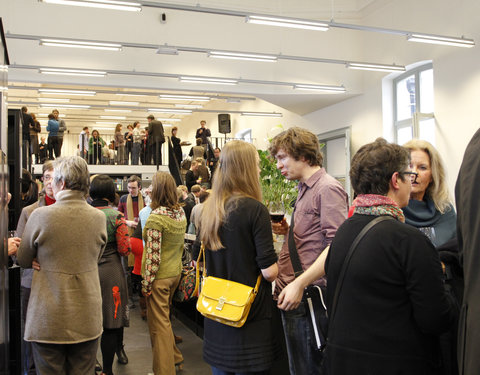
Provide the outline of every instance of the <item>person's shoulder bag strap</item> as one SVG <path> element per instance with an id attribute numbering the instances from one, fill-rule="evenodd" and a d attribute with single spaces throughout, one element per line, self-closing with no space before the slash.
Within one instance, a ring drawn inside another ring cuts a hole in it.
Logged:
<path id="1" fill-rule="evenodd" d="M 391 216 L 379 216 L 366 225 L 357 236 L 353 242 L 345 258 L 340 272 L 335 290 L 331 311 L 328 315 L 330 323 L 331 321 L 332 323 L 335 312 L 337 303 L 341 288 L 349 263 L 358 244 L 363 238 L 371 228 L 382 221 L 393 219 Z"/>
<path id="2" fill-rule="evenodd" d="M 301 275 L 304 271 L 299 258 L 294 238 L 294 234 L 293 230 L 294 226 L 294 221 L 295 209 L 293 213 L 292 212 L 291 222 L 289 230 L 288 241 L 288 245 L 290 257 L 291 262 L 293 267 L 294 273 L 295 278 L 296 278 Z"/>

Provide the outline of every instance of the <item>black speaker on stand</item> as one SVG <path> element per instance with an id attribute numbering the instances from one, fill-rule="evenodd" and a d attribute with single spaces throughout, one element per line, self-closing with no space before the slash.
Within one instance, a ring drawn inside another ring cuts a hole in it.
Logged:
<path id="1" fill-rule="evenodd" d="M 230 115 L 228 114 L 218 114 L 218 128 L 219 133 L 225 134 L 225 143 L 226 143 L 227 136 L 226 135 L 230 133 L 231 131 L 231 124 Z"/>

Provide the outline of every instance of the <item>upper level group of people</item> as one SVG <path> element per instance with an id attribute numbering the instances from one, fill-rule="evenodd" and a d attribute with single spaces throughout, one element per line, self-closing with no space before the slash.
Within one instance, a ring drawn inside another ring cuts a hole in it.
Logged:
<path id="1" fill-rule="evenodd" d="M 478 341 L 476 317 L 477 305 L 473 291 L 477 289 L 474 271 L 477 215 L 474 187 L 480 176 L 480 164 L 476 161 L 480 145 L 480 133 L 475 136 L 468 148 L 456 187 L 458 220 L 448 191 L 444 166 L 437 150 L 429 142 L 414 140 L 402 146 L 379 139 L 360 148 L 352 158 L 350 176 L 355 198 L 349 208 L 348 195 L 341 183 L 325 171 L 317 137 L 304 128 L 290 128 L 273 138 L 269 150 L 285 179 L 298 181 L 298 195 L 290 222 L 272 223 L 267 208 L 263 205 L 259 179 L 259 157 L 254 145 L 241 141 L 230 141 L 223 148 L 216 165 L 209 198 L 203 201 L 194 232 L 205 247 L 205 261 L 208 275 L 254 286 L 258 276 L 262 276 L 258 291 L 244 326 L 236 328 L 208 319 L 204 321 L 203 357 L 215 374 L 268 374 L 285 355 L 290 374 L 457 374 L 476 374 Z M 130 251 L 129 244 L 122 244 L 129 235 L 143 239 L 145 244 L 137 270 L 146 305 L 154 358 L 154 374 L 174 374 L 184 359 L 177 347 L 169 319 L 170 303 L 180 279 L 184 237 L 187 227 L 186 200 L 197 200 L 197 186 L 192 198 L 186 189 L 178 189 L 170 175 L 158 171 L 152 181 L 150 206 L 142 209 L 143 197 L 131 193 L 120 201 L 119 211 L 109 211 L 115 191 L 110 178 L 98 176 L 89 184 L 93 206 L 104 211 L 102 216 L 85 202 L 88 189 L 88 167 L 81 158 L 58 159 L 44 176 L 47 207 L 32 210 L 22 234 L 17 255 L 21 266 L 35 268 L 26 321 L 25 339 L 33 343 L 37 373 L 53 373 L 52 349 L 77 359 L 68 362 L 92 372 L 98 337 L 102 336 L 102 352 L 109 353 L 104 359 L 104 373 L 111 373 L 110 363 L 123 333 L 109 331 L 125 326 L 125 322 L 115 325 L 122 316 L 126 296 L 121 283 L 109 284 L 120 257 Z M 304 289 L 314 284 L 323 290 L 328 318 L 327 345 L 321 352 L 314 347 Z M 274 250 L 272 232 L 286 237 L 279 255 Z M 104 257 L 115 260 L 115 266 L 102 276 Z M 294 270 L 291 255 L 298 254 L 302 271 Z M 462 344 L 457 362 L 457 329 Z M 109 253 L 108 243 L 115 243 L 116 249 Z M 108 304 L 102 311 L 102 296 Z M 462 279 L 462 265 L 465 272 L 465 284 Z M 463 252 L 463 265 L 458 252 Z"/>
<path id="2" fill-rule="evenodd" d="M 97 129 L 93 129 L 91 133 L 88 126 L 83 127 L 79 135 L 77 147 L 77 155 L 85 159 L 88 164 L 147 165 L 153 165 L 162 164 L 162 146 L 165 141 L 164 125 L 152 115 L 147 116 L 148 126 L 143 128 L 139 121 L 129 124 L 125 130 L 120 122 L 115 127 L 113 139 L 107 142 Z M 28 141 L 29 147 L 28 154 L 31 159 L 32 163 L 42 164 L 47 160 L 53 160 L 61 156 L 64 136 L 67 129 L 65 120 L 59 117 L 59 112 L 56 108 L 48 116 L 48 121 L 46 129 L 48 136 L 46 140 L 44 136 L 39 137 L 41 126 L 34 113 L 29 113 L 25 105 L 22 109 L 22 121 L 24 133 L 23 141 Z M 195 145 L 191 149 L 189 154 L 191 161 L 199 158 L 208 159 L 207 151 L 210 147 L 211 132 L 206 126 L 206 121 L 202 119 L 195 135 Z M 184 158 L 182 146 L 189 145 L 189 142 L 182 142 L 178 135 L 178 128 L 174 126 L 171 130 L 171 142 L 175 159 L 180 167 Z"/>

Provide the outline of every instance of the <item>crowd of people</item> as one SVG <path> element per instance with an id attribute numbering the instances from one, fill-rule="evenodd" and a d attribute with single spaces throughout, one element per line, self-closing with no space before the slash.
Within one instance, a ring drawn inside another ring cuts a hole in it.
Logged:
<path id="1" fill-rule="evenodd" d="M 147 116 L 148 126 L 143 128 L 138 120 L 123 129 L 123 125 L 119 123 L 115 127 L 113 138 L 108 143 L 96 128 L 91 133 L 88 126 L 83 127 L 78 138 L 77 155 L 85 159 L 88 164 L 145 165 L 153 165 L 162 164 L 162 146 L 166 140 L 163 125 L 152 115 Z M 67 129 L 65 120 L 59 117 L 59 111 L 55 109 L 48 116 L 48 122 L 45 129 L 48 133 L 47 139 L 43 136 L 39 137 L 41 130 L 41 126 L 34 113 L 29 113 L 27 107 L 22 107 L 22 120 L 24 132 L 24 141 L 28 141 L 29 147 L 28 154 L 32 163 L 42 164 L 47 160 L 53 160 L 61 156 L 64 134 Z M 202 120 L 201 125 L 196 132 L 195 145 L 190 149 L 188 161 L 202 159 L 212 173 L 219 156 L 209 156 L 208 149 L 213 146 L 209 143 L 211 132 L 206 126 L 206 121 Z M 182 142 L 178 136 L 178 127 L 172 127 L 170 139 L 174 157 L 180 167 L 185 157 L 181 147 L 191 144 L 186 141 Z M 203 181 L 208 182 L 211 174 L 209 174 L 209 178 Z"/>
<path id="2" fill-rule="evenodd" d="M 317 137 L 303 128 L 289 128 L 272 139 L 269 151 L 285 179 L 298 181 L 298 194 L 290 221 L 272 222 L 267 208 L 262 204 L 259 157 L 253 144 L 230 140 L 207 166 L 202 150 L 208 131 L 202 123 L 184 184 L 177 187 L 170 173 L 156 172 L 148 189 L 142 189 L 142 179 L 132 175 L 128 180 L 128 194 L 118 198 L 112 179 L 105 175 L 89 176 L 87 163 L 80 157 L 58 158 L 43 165 L 43 188 L 34 203 L 28 177 L 22 195 L 26 202 L 11 246 L 24 270 L 22 280 L 23 318 L 25 322 L 25 365 L 39 374 L 65 373 L 92 374 L 96 365 L 96 348 L 101 346 L 103 374 L 111 375 L 115 353 L 121 363 L 129 363 L 123 346 L 124 328 L 128 326 L 129 289 L 139 296 L 142 317 L 147 321 L 152 345 L 154 374 L 168 375 L 182 369 L 184 358 L 177 345 L 182 339 L 174 334 L 170 320 L 172 299 L 181 277 L 185 232 L 192 233 L 205 248 L 205 266 L 209 275 L 254 287 L 259 276 L 258 291 L 244 325 L 239 328 L 204 318 L 203 357 L 215 375 L 246 374 L 269 374 L 278 362 L 288 361 L 288 367 L 276 373 L 333 375 L 338 374 L 458 374 L 458 370 L 472 365 L 475 341 L 468 333 L 468 325 L 476 326 L 475 319 L 462 308 L 463 290 L 476 290 L 467 281 L 476 279 L 467 263 L 464 286 L 460 250 L 468 260 L 474 258 L 476 236 L 468 230 L 478 215 L 472 202 L 472 179 L 480 172 L 473 154 L 478 151 L 478 135 L 471 141 L 457 185 L 457 208 L 462 214 L 457 233 L 457 216 L 447 186 L 445 169 L 438 151 L 427 141 L 413 140 L 402 146 L 378 139 L 361 147 L 351 160 L 350 178 L 355 197 L 349 208 L 348 195 L 341 183 L 326 172 Z M 304 290 L 312 285 L 321 291 L 328 317 L 327 344 L 320 350 L 312 344 L 315 334 Z M 280 253 L 275 252 L 272 233 L 286 236 Z M 460 318 L 460 336 L 465 337 L 457 360 L 457 326 Z M 474 307 L 475 296 L 468 294 Z"/>

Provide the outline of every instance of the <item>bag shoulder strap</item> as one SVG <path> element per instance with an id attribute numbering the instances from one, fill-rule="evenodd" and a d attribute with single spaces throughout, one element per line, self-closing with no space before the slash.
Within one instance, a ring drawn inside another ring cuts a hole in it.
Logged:
<path id="1" fill-rule="evenodd" d="M 293 213 L 292 212 L 291 222 L 289 230 L 288 241 L 288 245 L 290 257 L 291 262 L 293 267 L 294 273 L 295 278 L 296 278 L 301 275 L 304 271 L 299 258 L 294 238 L 294 234 L 293 230 L 294 226 L 294 221 L 295 209 Z"/>
<path id="2" fill-rule="evenodd" d="M 200 261 L 203 260 L 203 264 L 202 277 L 206 277 L 206 266 L 205 247 L 202 241 L 201 247 L 198 258 L 197 257 L 196 274 L 196 278 L 195 289 L 192 295 L 194 296 L 198 295 L 199 286 L 200 282 L 199 265 Z M 256 295 L 258 292 L 262 277 L 261 271 L 259 275 L 258 275 L 256 283 L 254 287 L 254 294 Z"/>
<path id="3" fill-rule="evenodd" d="M 329 321 L 332 322 L 334 316 L 339 295 L 349 263 L 359 243 L 367 233 L 371 229 L 377 224 L 384 220 L 394 219 L 390 216 L 379 216 L 367 224 L 361 231 L 354 240 L 344 260 L 339 276 L 335 290 L 331 311 L 329 315 Z"/>

